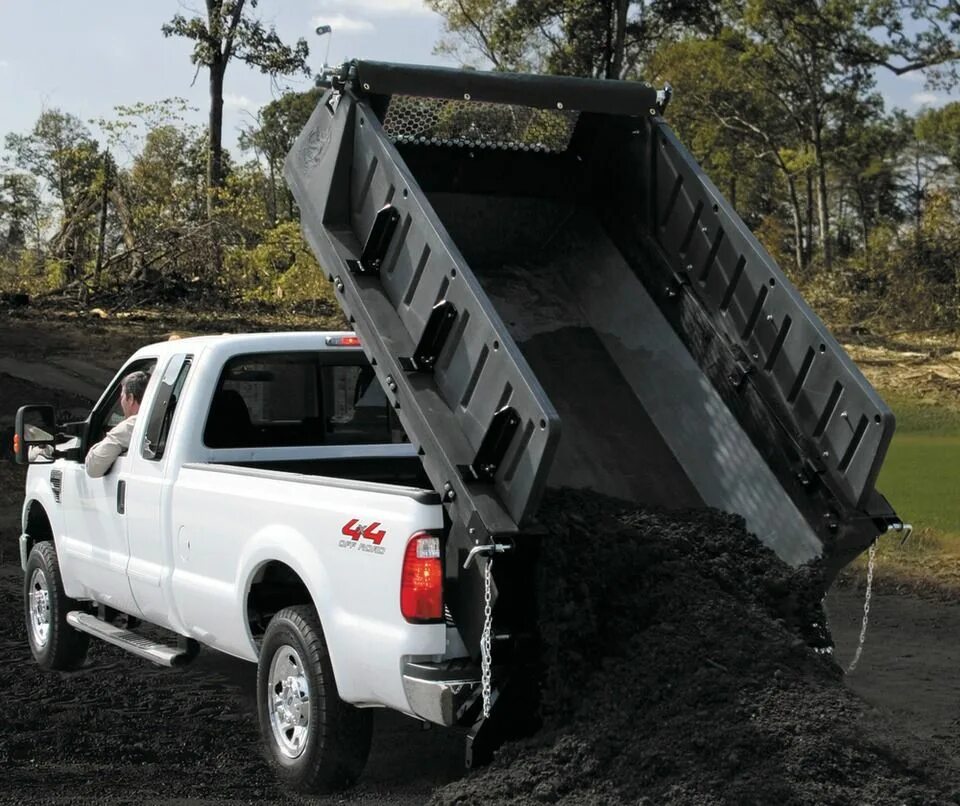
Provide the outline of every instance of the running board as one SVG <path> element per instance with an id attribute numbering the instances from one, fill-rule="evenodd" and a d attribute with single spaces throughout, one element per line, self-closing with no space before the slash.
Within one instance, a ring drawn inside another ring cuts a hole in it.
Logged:
<path id="1" fill-rule="evenodd" d="M 175 648 L 162 643 L 158 643 L 130 631 L 116 627 L 103 621 L 91 614 L 78 611 L 72 611 L 67 614 L 67 622 L 74 628 L 126 650 L 133 654 L 162 666 L 173 667 L 185 665 L 197 655 L 195 648 L 190 646 L 190 641 L 185 649 Z"/>

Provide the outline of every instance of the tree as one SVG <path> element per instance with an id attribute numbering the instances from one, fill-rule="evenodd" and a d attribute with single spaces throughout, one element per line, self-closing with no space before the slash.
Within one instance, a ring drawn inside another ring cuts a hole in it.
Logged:
<path id="1" fill-rule="evenodd" d="M 288 92 L 265 106 L 259 112 L 256 126 L 249 126 L 240 134 L 241 149 L 254 151 L 258 163 L 265 163 L 267 171 L 267 204 L 271 225 L 275 225 L 282 215 L 287 221 L 294 217 L 294 207 L 292 195 L 281 180 L 282 163 L 296 138 L 303 129 L 314 110 L 322 94 L 320 89 L 316 88 L 302 93 Z M 281 210 L 280 196 L 284 203 L 285 210 Z"/>
<path id="2" fill-rule="evenodd" d="M 6 148 L 11 152 L 14 164 L 45 181 L 61 209 L 59 229 L 51 240 L 52 251 L 58 258 L 63 258 L 67 281 L 79 277 L 92 247 L 88 225 L 96 210 L 96 193 L 94 188 L 102 161 L 98 145 L 82 122 L 72 115 L 54 109 L 44 111 L 29 134 L 9 134 L 6 138 Z"/>
<path id="3" fill-rule="evenodd" d="M 87 190 L 94 178 L 97 166 L 99 147 L 84 124 L 74 116 L 56 109 L 43 111 L 32 131 L 26 135 L 8 134 L 5 141 L 7 150 L 11 152 L 14 164 L 46 181 L 50 190 L 60 203 L 65 216 L 69 216 L 77 202 L 77 197 Z"/>
<path id="4" fill-rule="evenodd" d="M 915 132 L 917 139 L 939 153 L 947 163 L 955 178 L 960 178 L 960 102 L 955 101 L 940 108 L 922 112 L 917 119 Z"/>
<path id="5" fill-rule="evenodd" d="M 707 171 L 727 193 L 728 198 L 750 227 L 758 227 L 776 207 L 773 175 L 779 173 L 788 192 L 786 206 L 793 216 L 793 250 L 798 271 L 806 267 L 808 255 L 803 234 L 803 214 L 797 182 L 809 163 L 805 151 L 799 147 L 795 128 L 769 100 L 742 63 L 739 55 L 740 45 L 729 40 L 741 36 L 728 28 L 714 38 L 691 37 L 662 45 L 648 61 L 648 76 L 655 80 L 669 78 L 675 90 L 669 113 L 670 120 Z"/>
<path id="6" fill-rule="evenodd" d="M 28 237 L 36 234 L 34 228 L 41 215 L 40 211 L 42 205 L 38 183 L 32 175 L 25 173 L 14 172 L 0 175 L 0 254 L 9 255 L 22 249 L 27 245 Z"/>
<path id="7" fill-rule="evenodd" d="M 459 55 L 479 55 L 498 69 L 516 69 L 570 75 L 610 78 L 637 77 L 644 58 L 674 26 L 682 23 L 709 26 L 719 3 L 682 0 L 667 3 L 643 0 L 426 0 L 429 6 L 444 17 L 448 36 L 438 44 L 438 51 Z"/>
<path id="8" fill-rule="evenodd" d="M 208 192 L 208 218 L 214 220 L 218 189 L 223 186 L 222 131 L 224 78 L 227 67 L 232 59 L 237 59 L 272 76 L 293 74 L 299 72 L 309 75 L 306 60 L 309 52 L 306 41 L 302 38 L 292 47 L 283 43 L 273 28 L 267 29 L 260 20 L 253 18 L 244 8 L 255 9 L 258 0 L 206 0 L 206 19 L 199 16 L 189 19 L 179 14 L 161 28 L 165 36 L 181 36 L 195 42 L 191 60 L 199 69 L 206 68 L 209 73 L 210 109 L 209 113 L 207 178 Z"/>

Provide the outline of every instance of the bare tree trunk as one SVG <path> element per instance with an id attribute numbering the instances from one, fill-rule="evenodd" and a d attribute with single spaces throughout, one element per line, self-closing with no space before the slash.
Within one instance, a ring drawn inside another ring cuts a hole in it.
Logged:
<path id="1" fill-rule="evenodd" d="M 808 168 L 806 172 L 806 230 L 804 254 L 804 267 L 808 266 L 812 257 L 813 247 L 813 208 L 814 204 L 813 199 L 813 175 L 811 169 Z"/>
<path id="2" fill-rule="evenodd" d="M 604 4 L 606 12 L 604 45 L 602 57 L 603 61 L 603 67 L 600 75 L 607 79 L 616 78 L 619 76 L 613 72 L 613 62 L 614 58 L 613 53 L 614 23 L 613 5 L 617 0 L 605 0 Z"/>
<path id="3" fill-rule="evenodd" d="M 832 271 L 832 257 L 829 226 L 829 213 L 827 189 L 825 157 L 822 140 L 822 122 L 817 114 L 815 115 L 812 127 L 812 136 L 816 166 L 819 237 L 821 251 L 823 256 L 824 268 L 828 271 Z"/>
<path id="4" fill-rule="evenodd" d="M 795 177 L 787 171 L 786 175 L 791 204 L 794 228 L 795 246 L 795 258 L 798 273 L 802 273 L 805 268 L 805 259 L 803 241 L 803 225 L 799 198 L 797 192 Z"/>
<path id="5" fill-rule="evenodd" d="M 115 187 L 110 191 L 110 197 L 114 204 L 122 229 L 124 243 L 127 251 L 131 256 L 131 269 L 128 275 L 128 280 L 134 280 L 147 281 L 147 269 L 137 245 L 131 215 L 125 198 L 119 188 Z"/>
<path id="6" fill-rule="evenodd" d="M 104 154 L 103 163 L 103 172 L 102 189 L 100 203 L 97 251 L 93 283 L 95 289 L 99 288 L 104 257 L 108 202 L 108 197 L 110 185 L 110 166 L 108 154 Z"/>
<path id="7" fill-rule="evenodd" d="M 276 227 L 279 215 L 277 192 L 277 185 L 275 173 L 274 161 L 268 157 L 270 192 L 268 208 L 268 212 L 272 227 Z"/>
<path id="8" fill-rule="evenodd" d="M 207 215 L 210 226 L 214 276 L 222 274 L 223 254 L 217 222 L 217 210 L 220 200 L 219 196 L 223 181 L 222 150 L 223 94 L 223 83 L 226 64 L 221 54 L 217 53 L 210 67 L 210 78 L 209 82 L 210 96 L 209 135 L 207 177 Z"/>
<path id="9" fill-rule="evenodd" d="M 225 65 L 222 59 L 215 56 L 214 62 L 210 67 L 209 89 L 210 94 L 209 133 L 207 171 L 207 207 L 208 219 L 212 222 L 215 216 L 218 202 L 217 194 L 223 183 L 222 148 L 223 92 Z"/>
<path id="10" fill-rule="evenodd" d="M 613 59 L 611 66 L 611 73 L 613 78 L 622 78 L 625 54 L 625 32 L 627 21 L 630 0 L 617 0 L 616 5 L 616 26 L 614 42 Z"/>
<path id="11" fill-rule="evenodd" d="M 869 272 L 870 269 L 870 229 L 867 220 L 867 201 L 864 197 L 862 188 L 857 187 L 857 205 L 860 209 L 860 237 L 863 238 L 863 264 Z"/>

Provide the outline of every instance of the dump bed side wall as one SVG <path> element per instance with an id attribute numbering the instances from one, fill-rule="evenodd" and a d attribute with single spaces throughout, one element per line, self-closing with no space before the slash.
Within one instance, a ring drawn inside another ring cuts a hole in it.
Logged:
<path id="1" fill-rule="evenodd" d="M 746 377 L 778 415 L 813 464 L 811 468 L 845 502 L 858 509 L 867 505 L 894 429 L 894 416 L 787 278 L 662 120 L 649 120 L 648 154 L 650 175 L 647 218 L 649 231 L 685 293 L 693 295 L 714 325 L 742 357 Z"/>
<path id="2" fill-rule="evenodd" d="M 559 435 L 559 418 L 469 269 L 369 108 L 346 91 L 334 104 L 331 95 L 323 99 L 287 158 L 285 174 L 303 211 L 302 224 L 306 237 L 339 290 L 340 299 L 413 441 L 421 448 L 426 471 L 464 527 L 478 513 L 482 526 L 492 531 L 512 532 L 536 510 Z M 491 484 L 472 483 L 464 478 L 464 468 L 472 463 L 498 409 L 510 406 L 520 420 Z M 407 374 L 401 367 L 400 358 L 412 356 L 435 304 L 446 299 L 456 309 L 456 321 L 432 372 Z M 377 275 L 361 276 L 350 272 L 347 261 L 360 259 L 364 241 L 384 205 L 391 205 L 400 217 Z"/>

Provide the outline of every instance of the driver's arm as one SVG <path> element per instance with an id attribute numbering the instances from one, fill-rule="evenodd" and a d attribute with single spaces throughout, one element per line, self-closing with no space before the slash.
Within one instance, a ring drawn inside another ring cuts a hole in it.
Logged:
<path id="1" fill-rule="evenodd" d="M 86 455 L 85 466 L 87 474 L 92 477 L 101 477 L 107 474 L 117 458 L 129 447 L 136 417 L 129 417 L 110 430 L 101 441 L 92 446 Z"/>

